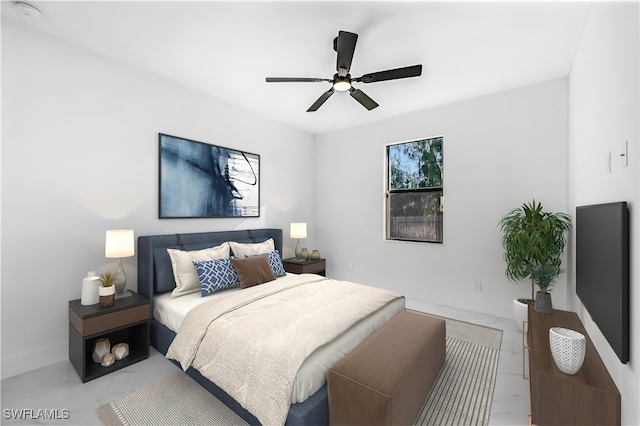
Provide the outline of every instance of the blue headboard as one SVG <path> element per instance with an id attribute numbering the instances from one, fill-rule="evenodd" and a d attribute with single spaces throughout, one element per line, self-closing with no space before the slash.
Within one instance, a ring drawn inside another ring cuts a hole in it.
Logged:
<path id="1" fill-rule="evenodd" d="M 167 248 L 183 250 L 198 250 L 219 245 L 227 241 L 234 241 L 242 243 L 257 243 L 273 238 L 276 248 L 282 257 L 282 229 L 260 229 L 225 231 L 196 233 L 144 236 L 138 237 L 138 293 L 150 299 L 153 306 L 153 294 L 171 291 L 175 288 L 175 283 L 171 264 Z"/>

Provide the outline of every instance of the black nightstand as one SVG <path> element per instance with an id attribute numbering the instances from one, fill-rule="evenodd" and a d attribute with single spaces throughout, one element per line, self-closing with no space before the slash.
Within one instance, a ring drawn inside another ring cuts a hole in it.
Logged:
<path id="1" fill-rule="evenodd" d="M 132 296 L 115 300 L 114 306 L 105 308 L 98 305 L 81 305 L 80 299 L 69 301 L 69 358 L 81 379 L 83 383 L 148 358 L 149 350 L 150 305 L 148 299 L 136 293 L 130 291 Z M 112 347 L 118 343 L 127 343 L 129 347 L 129 355 L 125 358 L 116 362 L 110 366 L 104 367 L 94 362 L 92 355 L 95 341 L 101 338 L 108 338 Z"/>
<path id="2" fill-rule="evenodd" d="M 312 273 L 320 275 L 325 277 L 326 271 L 326 259 L 322 258 L 315 260 L 309 260 L 299 261 L 295 258 L 289 258 L 287 259 L 283 259 L 283 265 L 286 272 L 294 273 L 298 274 L 307 273 Z"/>

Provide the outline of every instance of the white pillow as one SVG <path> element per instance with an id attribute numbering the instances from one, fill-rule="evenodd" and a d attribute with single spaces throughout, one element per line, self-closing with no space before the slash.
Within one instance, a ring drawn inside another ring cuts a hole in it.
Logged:
<path id="1" fill-rule="evenodd" d="M 198 274 L 192 261 L 202 261 L 229 258 L 229 244 L 226 242 L 218 246 L 201 250 L 185 251 L 174 249 L 167 249 L 172 265 L 176 287 L 172 293 L 172 297 L 176 297 L 195 292 L 200 291 L 201 285 Z"/>
<path id="2" fill-rule="evenodd" d="M 229 240 L 229 244 L 235 255 L 239 257 L 255 255 L 264 254 L 274 251 L 275 247 L 274 240 L 271 238 L 261 243 L 241 243 L 230 241 Z"/>

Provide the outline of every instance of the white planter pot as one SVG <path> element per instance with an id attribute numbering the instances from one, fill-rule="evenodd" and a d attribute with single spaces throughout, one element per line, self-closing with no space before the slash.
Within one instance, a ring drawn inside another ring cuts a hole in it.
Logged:
<path id="1" fill-rule="evenodd" d="M 520 331 L 524 331 L 523 328 L 523 322 L 528 321 L 528 304 L 520 302 L 518 299 L 513 299 L 513 315 L 518 327 Z"/>
<path id="2" fill-rule="evenodd" d="M 114 305 L 115 299 L 115 286 L 111 285 L 113 286 L 108 287 L 100 286 L 99 289 L 99 307 L 109 307 Z"/>
<path id="3" fill-rule="evenodd" d="M 102 286 L 101 286 L 99 288 L 99 296 L 107 296 L 115 294 L 115 286 L 106 287 Z"/>

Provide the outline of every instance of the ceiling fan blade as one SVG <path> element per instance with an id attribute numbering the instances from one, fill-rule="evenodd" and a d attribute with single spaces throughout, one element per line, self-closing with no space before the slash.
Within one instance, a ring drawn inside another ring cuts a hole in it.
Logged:
<path id="1" fill-rule="evenodd" d="M 350 90 L 350 95 L 366 108 L 366 109 L 371 110 L 379 106 L 379 105 L 363 92 L 359 89 L 352 88 Z"/>
<path id="2" fill-rule="evenodd" d="M 415 65 L 401 68 L 366 74 L 361 77 L 352 80 L 359 82 L 367 83 L 383 81 L 420 76 L 422 71 L 422 65 Z"/>
<path id="3" fill-rule="evenodd" d="M 333 80 L 318 78 L 308 78 L 288 77 L 267 77 L 265 82 L 322 82 L 326 81 L 330 82 Z"/>
<path id="4" fill-rule="evenodd" d="M 337 52 L 337 64 L 336 68 L 339 76 L 344 77 L 349 73 L 355 49 L 358 36 L 357 34 L 344 31 L 339 31 L 339 35 L 334 41 L 334 48 Z"/>
<path id="5" fill-rule="evenodd" d="M 334 93 L 334 89 L 332 87 L 331 89 L 321 95 L 316 101 L 307 111 L 308 112 L 312 112 L 317 111 L 318 108 Z"/>

